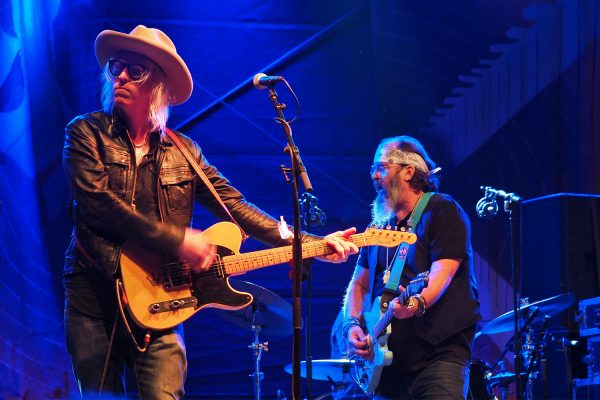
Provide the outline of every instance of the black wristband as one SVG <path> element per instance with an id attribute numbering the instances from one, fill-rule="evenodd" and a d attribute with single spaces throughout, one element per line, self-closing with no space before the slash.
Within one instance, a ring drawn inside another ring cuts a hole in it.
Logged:
<path id="1" fill-rule="evenodd" d="M 358 326 L 362 328 L 362 325 L 360 321 L 357 317 L 349 317 L 347 321 L 345 322 L 343 326 L 342 333 L 344 338 L 347 338 L 348 332 L 353 326 Z"/>
<path id="2" fill-rule="evenodd" d="M 422 317 L 425 314 L 426 310 L 426 303 L 424 298 L 418 294 L 416 294 L 412 297 L 417 301 L 418 305 L 418 309 L 415 311 L 414 316 L 418 317 Z"/>

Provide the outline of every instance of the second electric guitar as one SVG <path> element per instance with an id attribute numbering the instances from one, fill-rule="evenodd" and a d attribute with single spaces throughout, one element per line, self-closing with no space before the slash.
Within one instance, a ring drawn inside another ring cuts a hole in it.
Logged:
<path id="1" fill-rule="evenodd" d="M 387 340 L 391 332 L 390 324 L 393 317 L 393 307 L 389 307 L 386 312 L 382 314 L 379 306 L 381 297 L 377 297 L 373 303 L 371 310 L 363 312 L 368 334 L 368 341 L 370 358 L 366 360 L 359 359 L 355 361 L 356 377 L 357 382 L 363 391 L 368 395 L 374 393 L 378 385 L 383 368 L 390 365 L 393 359 L 393 353 L 387 349 Z M 420 274 L 407 285 L 406 289 L 398 297 L 398 304 L 406 305 L 410 297 L 421 292 L 427 286 L 429 278 L 428 271 Z"/>

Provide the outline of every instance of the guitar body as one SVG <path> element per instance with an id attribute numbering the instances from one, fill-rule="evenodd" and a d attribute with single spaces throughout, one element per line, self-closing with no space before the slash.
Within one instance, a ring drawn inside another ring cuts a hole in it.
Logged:
<path id="1" fill-rule="evenodd" d="M 357 370 L 358 384 L 361 388 L 368 396 L 372 396 L 377 388 L 384 367 L 391 365 L 394 356 L 387 346 L 388 339 L 391 332 L 391 322 L 393 319 L 393 308 L 389 307 L 383 314 L 380 307 L 381 295 L 374 300 L 370 310 L 362 312 L 368 335 L 368 343 L 370 354 L 370 359 L 357 361 Z M 418 274 L 397 298 L 398 304 L 403 305 L 407 305 L 409 297 L 420 293 L 428 285 L 429 277 L 428 278 L 429 271 Z"/>
<path id="2" fill-rule="evenodd" d="M 189 285 L 181 285 L 170 288 L 166 287 L 163 280 L 164 266 L 151 254 L 130 246 L 126 246 L 121 256 L 121 273 L 127 309 L 137 324 L 147 329 L 158 330 L 170 328 L 186 320 L 203 308 L 210 307 L 235 310 L 243 308 L 250 304 L 253 300 L 252 294 L 234 290 L 230 285 L 227 276 L 216 272 L 212 274 L 201 274 L 194 276 L 188 281 Z M 217 246 L 219 256 L 238 254 L 241 244 L 241 235 L 239 229 L 235 224 L 228 222 L 220 222 L 202 232 L 209 242 Z"/>
<path id="3" fill-rule="evenodd" d="M 379 383 L 382 371 L 385 366 L 391 365 L 393 358 L 393 353 L 388 350 L 387 344 L 388 338 L 391 333 L 391 325 L 388 325 L 378 338 L 372 337 L 373 332 L 369 332 L 369 347 L 371 356 L 368 360 L 364 360 L 364 365 L 360 375 L 361 386 L 366 393 L 370 394 L 374 393 Z M 381 296 L 378 296 L 375 300 L 370 310 L 363 313 L 365 323 L 367 327 L 374 327 L 380 319 L 382 315 L 379 307 Z"/>

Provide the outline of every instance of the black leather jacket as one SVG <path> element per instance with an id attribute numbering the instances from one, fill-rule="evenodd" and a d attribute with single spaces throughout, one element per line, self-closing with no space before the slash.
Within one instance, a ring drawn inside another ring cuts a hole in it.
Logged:
<path id="1" fill-rule="evenodd" d="M 66 256 L 71 262 L 65 262 L 65 273 L 69 273 L 69 266 L 78 261 L 91 262 L 108 277 L 113 278 L 118 268 L 122 245 L 125 240 L 134 240 L 144 247 L 158 252 L 168 257 L 175 257 L 184 235 L 185 227 L 190 226 L 195 199 L 221 219 L 228 220 L 225 212 L 194 172 L 182 154 L 166 135 L 161 135 L 157 156 L 158 181 L 157 187 L 160 222 L 156 223 L 134 210 L 132 204 L 136 181 L 136 167 L 134 150 L 125 128 L 118 120 L 117 116 L 98 111 L 77 117 L 67 125 L 63 157 L 63 164 L 73 195 L 74 232 Z M 176 132 L 196 159 L 230 212 L 246 232 L 262 241 L 274 246 L 290 244 L 279 237 L 276 220 L 249 202 L 204 158 L 198 145 L 186 136 Z"/>

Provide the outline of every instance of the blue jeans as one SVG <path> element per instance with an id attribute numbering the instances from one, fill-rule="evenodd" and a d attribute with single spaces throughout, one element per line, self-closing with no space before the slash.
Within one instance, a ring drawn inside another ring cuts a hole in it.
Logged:
<path id="1" fill-rule="evenodd" d="M 184 394 L 184 383 L 187 371 L 187 365 L 182 325 L 165 331 L 153 332 L 147 352 L 142 353 L 136 350 L 120 316 L 117 323 L 116 331 L 102 392 L 99 392 L 106 357 L 113 328 L 113 321 L 88 316 L 67 305 L 65 309 L 65 321 L 67 349 L 71 357 L 74 372 L 82 397 L 87 398 L 109 398 L 122 399 L 126 398 L 125 379 L 125 367 L 129 368 L 135 376 L 138 384 L 138 394 L 141 399 L 181 399 Z M 139 344 L 143 343 L 143 332 L 134 329 Z"/>
<path id="2" fill-rule="evenodd" d="M 381 385 L 374 398 L 378 400 L 400 400 L 417 399 L 422 400 L 426 399 L 435 400 L 466 399 L 469 382 L 469 366 L 446 361 L 434 361 L 425 368 L 413 373 L 397 376 L 393 376 L 384 370 L 382 377 L 382 382 L 385 378 L 385 385 Z"/>

